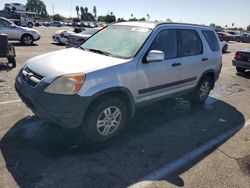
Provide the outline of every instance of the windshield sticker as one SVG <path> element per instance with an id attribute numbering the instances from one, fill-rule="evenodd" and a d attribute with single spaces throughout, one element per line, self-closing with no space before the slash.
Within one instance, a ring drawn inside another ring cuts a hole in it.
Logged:
<path id="1" fill-rule="evenodd" d="M 132 31 L 141 32 L 145 33 L 149 31 L 149 29 L 145 28 L 134 27 L 130 30 Z"/>

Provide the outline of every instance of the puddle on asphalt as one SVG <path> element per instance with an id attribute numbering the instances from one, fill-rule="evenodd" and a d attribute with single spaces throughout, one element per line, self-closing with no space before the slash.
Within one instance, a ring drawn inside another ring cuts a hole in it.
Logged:
<path id="1" fill-rule="evenodd" d="M 239 87 L 241 86 L 238 84 L 227 84 L 225 85 L 215 85 L 215 87 L 213 91 L 212 89 L 210 96 L 216 98 L 218 98 L 229 95 L 233 95 L 246 90 L 243 89 Z"/>
<path id="2" fill-rule="evenodd" d="M 191 111 L 192 103 L 191 105 L 190 101 L 186 100 L 185 99 L 180 97 L 176 97 L 175 99 L 176 103 L 174 107 L 173 108 L 173 109 L 175 112 L 186 113 Z M 212 97 L 208 97 L 203 106 L 205 110 L 213 110 L 214 108 L 213 104 L 219 100 Z"/>
<path id="3" fill-rule="evenodd" d="M 241 170 L 242 170 L 243 173 L 249 176 L 250 176 L 250 155 L 248 155 L 243 158 L 237 160 Z"/>

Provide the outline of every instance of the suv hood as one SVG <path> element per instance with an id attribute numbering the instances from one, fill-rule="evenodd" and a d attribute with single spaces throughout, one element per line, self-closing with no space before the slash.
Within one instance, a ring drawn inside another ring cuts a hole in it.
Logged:
<path id="1" fill-rule="evenodd" d="M 128 60 L 103 55 L 87 51 L 82 50 L 77 48 L 70 48 L 66 49 L 57 51 L 45 54 L 32 58 L 28 60 L 24 67 L 28 67 L 31 70 L 45 77 L 47 82 L 49 82 L 56 77 L 68 74 L 81 73 L 87 73 L 105 68 L 123 63 L 130 61 Z"/>
<path id="2" fill-rule="evenodd" d="M 25 27 L 18 26 L 20 29 L 28 32 L 34 32 L 38 33 L 38 31 L 37 30 Z"/>

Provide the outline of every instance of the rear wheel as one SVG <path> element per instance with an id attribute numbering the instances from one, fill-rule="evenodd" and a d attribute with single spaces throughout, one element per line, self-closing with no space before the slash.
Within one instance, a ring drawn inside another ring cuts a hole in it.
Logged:
<path id="1" fill-rule="evenodd" d="M 28 34 L 24 34 L 21 38 L 21 43 L 25 45 L 32 45 L 34 41 L 34 39 L 32 35 Z"/>
<path id="2" fill-rule="evenodd" d="M 14 57 L 7 57 L 8 61 L 8 63 L 12 65 L 12 68 L 15 68 L 16 66 L 16 61 Z"/>
<path id="3" fill-rule="evenodd" d="M 242 73 L 246 72 L 245 71 L 245 69 L 240 67 L 236 67 L 237 72 Z"/>
<path id="4" fill-rule="evenodd" d="M 119 134 L 121 130 L 125 124 L 127 117 L 127 108 L 125 104 L 118 98 L 112 97 L 104 97 L 97 101 L 90 107 L 90 111 L 89 112 L 86 116 L 84 123 L 84 134 L 86 138 L 90 141 L 95 142 L 100 142 L 105 141 Z"/>
<path id="5" fill-rule="evenodd" d="M 33 27 L 33 23 L 29 22 L 28 25 L 29 28 L 32 28 Z"/>
<path id="6" fill-rule="evenodd" d="M 204 103 L 207 98 L 209 95 L 213 85 L 213 81 L 212 80 L 209 76 L 206 76 L 202 78 L 194 92 L 193 97 L 192 95 L 192 99 L 191 97 L 193 103 L 198 104 Z"/>

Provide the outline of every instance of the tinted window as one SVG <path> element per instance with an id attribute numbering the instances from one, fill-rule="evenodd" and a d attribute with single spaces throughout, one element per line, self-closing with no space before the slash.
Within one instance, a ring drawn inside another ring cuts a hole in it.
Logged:
<path id="1" fill-rule="evenodd" d="M 202 47 L 202 43 L 199 37 L 199 36 L 196 31 L 190 30 L 179 30 L 179 35 L 180 39 L 179 48 L 180 56 L 189 56 L 202 54 L 203 49 Z"/>
<path id="2" fill-rule="evenodd" d="M 203 30 L 202 33 L 206 40 L 209 45 L 210 49 L 213 51 L 220 51 L 220 47 L 216 36 L 214 32 L 212 31 L 207 30 Z M 221 39 L 223 37 L 218 34 Z"/>
<path id="3" fill-rule="evenodd" d="M 5 20 L 1 19 L 0 20 L 0 26 L 5 27 L 5 26 L 9 26 L 11 23 Z"/>
<path id="4" fill-rule="evenodd" d="M 165 55 L 165 59 L 169 59 L 172 58 L 177 57 L 177 37 L 176 30 L 163 30 L 165 31 L 161 31 L 156 37 L 152 43 L 149 48 L 149 52 L 151 50 L 158 50 L 163 51 Z"/>

